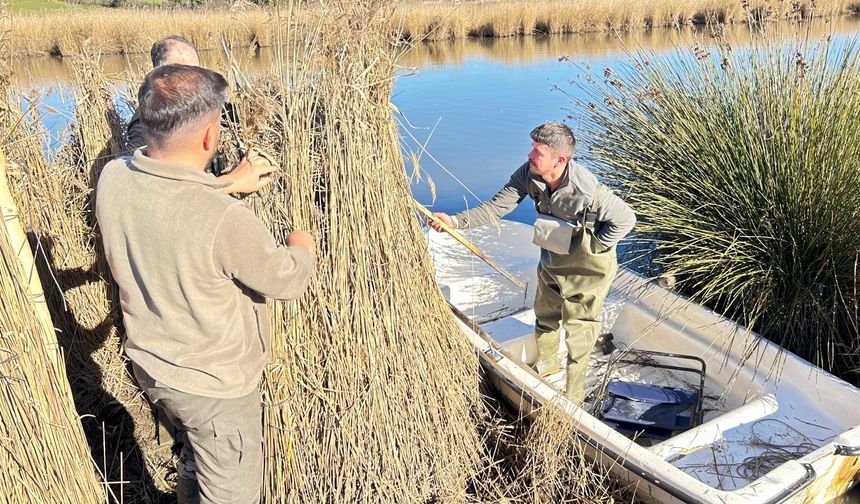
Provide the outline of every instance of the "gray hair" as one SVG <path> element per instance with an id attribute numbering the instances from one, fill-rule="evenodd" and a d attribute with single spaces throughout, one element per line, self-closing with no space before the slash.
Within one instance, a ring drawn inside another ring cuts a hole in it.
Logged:
<path id="1" fill-rule="evenodd" d="M 177 44 L 185 45 L 196 53 L 196 47 L 186 38 L 180 35 L 171 35 L 155 42 L 151 48 L 150 54 L 152 63 L 154 68 L 165 64 L 168 60 L 171 52 L 177 49 Z"/>
<path id="2" fill-rule="evenodd" d="M 176 133 L 194 125 L 206 117 L 217 116 L 223 107 L 226 97 L 227 81 L 219 74 L 200 67 L 176 64 L 168 64 L 156 68 L 148 74 L 140 88 L 138 97 L 139 105 L 138 111 L 141 123 L 144 128 L 144 135 L 148 145 L 162 145 Z"/>
<path id="3" fill-rule="evenodd" d="M 530 134 L 533 141 L 549 146 L 553 151 L 558 152 L 567 153 L 569 157 L 574 154 L 576 141 L 572 131 L 567 125 L 556 121 L 551 121 L 540 125 L 532 130 Z"/>

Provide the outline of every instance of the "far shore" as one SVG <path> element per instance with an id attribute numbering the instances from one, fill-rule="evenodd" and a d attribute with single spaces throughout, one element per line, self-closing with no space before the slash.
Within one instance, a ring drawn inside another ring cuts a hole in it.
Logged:
<path id="1" fill-rule="evenodd" d="M 833 0 L 763 3 L 722 0 L 690 0 L 679 2 L 667 0 L 635 0 L 623 2 L 595 0 L 563 1 L 500 0 L 493 2 L 469 3 L 443 1 L 434 3 L 404 2 L 388 17 L 392 38 L 411 43 L 427 40 L 447 40 L 484 37 L 506 37 L 537 34 L 569 34 L 714 24 L 756 24 L 782 20 L 802 20 L 814 17 L 831 17 L 860 13 L 860 0 L 854 3 Z M 10 49 L 15 55 L 35 55 L 74 56 L 84 54 L 127 54 L 148 52 L 153 41 L 171 34 L 183 34 L 202 50 L 220 48 L 223 43 L 235 50 L 271 46 L 294 30 L 304 30 L 319 25 L 318 10 L 313 6 L 296 9 L 290 14 L 284 7 L 246 7 L 242 9 L 118 8 L 73 5 L 42 11 L 16 11 L 13 3 L 12 15 L 6 22 L 11 26 Z"/>

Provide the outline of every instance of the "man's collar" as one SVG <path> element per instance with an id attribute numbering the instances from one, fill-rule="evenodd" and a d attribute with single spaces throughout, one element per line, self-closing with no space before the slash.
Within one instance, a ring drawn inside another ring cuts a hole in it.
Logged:
<path id="1" fill-rule="evenodd" d="M 132 157 L 132 167 L 139 171 L 155 176 L 173 180 L 199 183 L 206 186 L 219 189 L 229 186 L 230 182 L 219 181 L 213 174 L 199 170 L 187 165 L 169 163 L 152 159 L 146 156 L 144 152 L 144 148 L 135 151 Z"/>

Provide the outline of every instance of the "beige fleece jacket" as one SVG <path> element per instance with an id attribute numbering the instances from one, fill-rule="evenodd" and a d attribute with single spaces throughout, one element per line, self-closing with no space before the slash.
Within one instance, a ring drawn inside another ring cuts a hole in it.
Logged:
<path id="1" fill-rule="evenodd" d="M 147 158 L 140 149 L 130 157 L 119 158 L 106 165 L 99 178 L 96 196 L 96 213 L 109 266 L 118 286 L 127 339 L 126 350 L 128 357 L 159 383 L 186 393 L 217 398 L 236 398 L 252 392 L 259 383 L 270 344 L 265 297 L 291 300 L 300 296 L 308 285 L 314 266 L 314 255 L 301 248 L 279 246 L 261 220 L 246 205 L 221 191 L 227 184 L 216 181 L 214 176 L 187 166 L 166 163 Z"/>

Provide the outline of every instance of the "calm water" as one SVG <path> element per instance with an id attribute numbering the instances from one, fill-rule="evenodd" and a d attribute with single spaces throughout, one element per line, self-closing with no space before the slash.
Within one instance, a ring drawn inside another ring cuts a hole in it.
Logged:
<path id="1" fill-rule="evenodd" d="M 401 60 L 393 101 L 400 111 L 405 151 L 421 152 L 423 145 L 428 151 L 421 155 L 420 170 L 422 180 L 412 182 L 415 196 L 430 206 L 432 199 L 428 176 L 432 179 L 436 195 L 432 207 L 439 211 L 455 212 L 491 197 L 521 163 L 530 149 L 529 130 L 545 120 L 564 120 L 577 132 L 577 117 L 570 104 L 570 97 L 557 89 L 577 95 L 577 88 L 570 83 L 588 66 L 600 74 L 605 66 L 612 68 L 627 60 L 627 53 L 642 50 L 658 54 L 673 51 L 679 44 L 688 47 L 702 34 L 688 29 L 683 31 L 659 30 L 617 36 L 602 34 L 440 42 L 419 46 Z M 22 83 L 35 89 L 44 89 L 48 129 L 57 134 L 67 122 L 71 105 L 60 91 L 69 78 L 69 67 L 63 60 L 48 57 L 19 60 L 13 69 Z M 852 39 L 860 28 L 860 18 L 844 18 L 831 22 L 819 21 L 812 28 L 811 39 L 832 36 L 842 42 Z M 148 66 L 147 55 L 104 57 L 103 64 L 108 73 L 117 77 L 127 68 Z M 245 56 L 241 63 L 252 73 L 269 68 L 273 54 L 265 49 L 255 56 Z M 509 218 L 529 223 L 535 215 L 531 205 L 524 202 Z M 743 26 L 732 30 L 730 37 L 736 47 L 749 43 L 751 36 Z M 225 64 L 217 53 L 203 53 L 202 64 L 210 68 L 223 69 Z M 797 36 L 791 25 L 779 27 L 780 36 L 788 42 Z M 846 502 L 860 504 L 860 491 L 855 490 Z M 559 61 L 562 55 L 571 61 Z"/>
<path id="2" fill-rule="evenodd" d="M 583 91 L 571 83 L 589 66 L 600 79 L 604 67 L 612 68 L 629 60 L 628 52 L 641 50 L 658 54 L 675 51 L 679 43 L 690 47 L 701 34 L 688 30 L 682 31 L 660 30 L 617 37 L 606 34 L 489 40 L 469 40 L 427 45 L 407 57 L 403 63 L 413 71 L 399 78 L 393 100 L 413 127 L 403 126 L 411 150 L 419 150 L 409 134 L 426 143 L 428 151 L 481 199 L 489 199 L 507 180 L 509 175 L 523 162 L 530 148 L 529 132 L 536 125 L 547 120 L 564 120 L 577 134 L 578 114 L 566 93 L 582 98 Z M 455 211 L 477 204 L 477 200 L 434 161 L 424 155 L 421 166 L 432 177 L 436 190 L 435 209 L 448 212 Z M 839 43 L 853 39 L 860 28 L 860 18 L 846 18 L 833 23 L 820 23 L 814 27 L 811 39 L 822 38 L 832 33 Z M 525 222 L 533 221 L 534 209 L 525 202 L 508 218 Z M 736 47 L 750 42 L 749 31 L 741 26 L 729 34 Z M 426 182 L 414 183 L 414 193 L 419 200 L 429 202 L 433 198 Z M 781 26 L 781 37 L 788 42 L 797 36 L 792 26 Z M 558 61 L 563 55 L 572 61 Z"/>
<path id="3" fill-rule="evenodd" d="M 402 58 L 392 102 L 400 109 L 405 151 L 421 152 L 424 145 L 427 151 L 420 159 L 421 180 L 413 182 L 414 194 L 419 200 L 440 211 L 455 212 L 491 197 L 521 163 L 530 149 L 529 131 L 539 123 L 549 120 L 565 120 L 578 134 L 578 121 L 567 94 L 580 95 L 581 91 L 572 82 L 589 67 L 599 76 L 604 67 L 615 67 L 629 59 L 628 53 L 642 50 L 657 54 L 675 51 L 678 46 L 691 47 L 697 40 L 702 44 L 712 43 L 707 35 L 693 29 L 673 30 L 661 29 L 620 35 L 600 34 L 477 40 L 461 40 L 420 45 Z M 56 111 L 48 114 L 48 128 L 58 133 L 68 121 L 69 102 L 56 90 L 71 77 L 68 64 L 61 59 L 44 57 L 19 60 L 13 69 L 22 81 L 36 88 L 52 88 L 45 97 L 46 106 Z M 832 21 L 820 20 L 811 25 L 810 39 L 815 40 L 830 36 L 841 42 L 852 39 L 860 28 L 860 17 L 847 17 Z M 129 67 L 148 68 L 148 54 L 103 57 L 103 67 L 122 87 L 122 72 Z M 242 65 L 250 74 L 268 69 L 272 63 L 273 51 L 265 49 L 255 56 L 240 55 Z M 745 26 L 730 29 L 728 37 L 736 48 L 749 44 L 753 36 Z M 226 66 L 219 52 L 201 54 L 203 66 L 223 70 Z M 788 43 L 799 36 L 795 27 L 788 23 L 770 29 Z M 525 202 L 508 217 L 528 223 L 534 218 L 534 209 Z M 428 176 L 435 187 L 436 198 L 433 202 Z M 571 61 L 558 61 L 563 56 Z"/>

